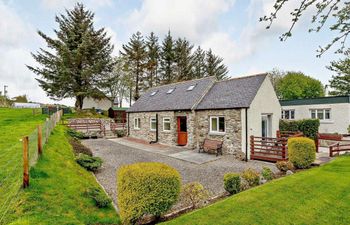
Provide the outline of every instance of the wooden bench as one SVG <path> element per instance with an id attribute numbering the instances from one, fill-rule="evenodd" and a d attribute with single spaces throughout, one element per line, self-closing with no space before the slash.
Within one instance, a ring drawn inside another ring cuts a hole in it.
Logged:
<path id="1" fill-rule="evenodd" d="M 206 152 L 215 151 L 217 157 L 220 153 L 222 156 L 222 149 L 223 141 L 213 140 L 209 139 L 205 139 L 203 143 L 200 145 L 199 152 Z"/>

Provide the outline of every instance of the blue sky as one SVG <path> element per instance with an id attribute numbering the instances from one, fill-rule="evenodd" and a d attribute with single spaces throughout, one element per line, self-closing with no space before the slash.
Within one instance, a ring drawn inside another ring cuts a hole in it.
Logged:
<path id="1" fill-rule="evenodd" d="M 295 0 L 286 5 L 286 9 L 279 14 L 276 22 L 269 31 L 263 28 L 267 25 L 258 22 L 259 18 L 271 11 L 274 0 L 166 0 L 130 0 L 87 0 L 82 2 L 95 13 L 95 27 L 105 27 L 112 38 L 116 54 L 123 43 L 127 42 L 132 33 L 140 31 L 144 34 L 154 31 L 161 39 L 170 30 L 175 37 L 185 37 L 196 45 L 200 45 L 206 49 L 212 48 L 215 53 L 223 57 L 225 63 L 229 68 L 229 75 L 234 77 L 269 71 L 274 69 L 301 71 L 320 80 L 326 84 L 331 77 L 332 73 L 324 67 L 340 56 L 333 53 L 335 49 L 331 49 L 320 58 L 316 58 L 316 50 L 319 45 L 324 45 L 330 42 L 334 34 L 326 30 L 319 33 L 308 33 L 312 11 L 306 14 L 297 25 L 292 37 L 285 42 L 281 42 L 278 37 L 289 28 L 291 21 L 288 11 L 295 8 L 300 0 Z M 0 91 L 3 85 L 8 85 L 9 94 L 11 97 L 21 94 L 27 94 L 31 101 L 52 102 L 40 88 L 35 80 L 36 76 L 26 68 L 25 64 L 34 65 L 34 60 L 30 57 L 30 52 L 38 50 L 41 46 L 45 48 L 45 44 L 36 33 L 37 29 L 53 36 L 53 30 L 57 25 L 54 20 L 55 15 L 64 12 L 65 8 L 71 8 L 76 1 L 62 0 L 34 0 L 30 1 L 10 0 L 0 0 L 0 71 Z M 61 102 L 72 105 L 73 100 L 67 99 Z"/>

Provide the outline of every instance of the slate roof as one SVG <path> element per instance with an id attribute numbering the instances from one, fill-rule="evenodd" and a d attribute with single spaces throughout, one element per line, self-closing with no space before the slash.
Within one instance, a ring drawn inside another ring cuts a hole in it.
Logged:
<path id="1" fill-rule="evenodd" d="M 142 95 L 126 112 L 141 112 L 164 111 L 172 111 L 198 109 L 198 110 L 211 109 L 245 108 L 249 107 L 267 74 L 259 74 L 256 75 L 220 81 L 216 81 L 215 77 L 210 77 L 194 80 L 182 82 L 156 87 L 149 90 Z M 192 85 L 196 85 L 192 91 L 187 91 L 187 88 Z M 175 88 L 171 94 L 166 94 L 171 88 Z M 157 92 L 152 96 L 150 95 L 154 92 Z"/>
<path id="2" fill-rule="evenodd" d="M 212 77 L 205 78 L 194 80 L 165 85 L 153 88 L 145 92 L 126 112 L 146 112 L 157 111 L 190 110 L 197 104 L 213 84 L 215 83 L 216 79 Z M 190 85 L 195 85 L 192 91 L 187 91 Z M 169 94 L 166 93 L 173 88 L 175 88 L 173 92 Z M 154 91 L 156 94 L 152 96 L 151 95 Z"/>
<path id="3" fill-rule="evenodd" d="M 233 78 L 229 80 L 225 80 L 215 83 L 214 85 L 195 109 L 201 110 L 208 109 L 222 109 L 241 108 L 245 108 L 249 107 L 261 85 L 265 78 L 266 78 L 267 74 L 259 74 L 251 76 L 237 78 Z"/>

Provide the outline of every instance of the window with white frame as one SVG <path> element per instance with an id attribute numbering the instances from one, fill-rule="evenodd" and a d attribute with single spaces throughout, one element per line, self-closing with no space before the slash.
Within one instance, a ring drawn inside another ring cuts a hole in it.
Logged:
<path id="1" fill-rule="evenodd" d="M 211 116 L 210 119 L 210 133 L 225 133 L 225 120 L 224 116 Z"/>
<path id="2" fill-rule="evenodd" d="M 329 109 L 311 109 L 310 112 L 311 113 L 311 117 L 312 119 L 329 120 L 331 119 L 331 110 Z"/>
<path id="3" fill-rule="evenodd" d="M 156 118 L 155 117 L 151 117 L 150 120 L 150 129 L 151 131 L 155 131 L 157 126 L 156 122 Z"/>
<path id="4" fill-rule="evenodd" d="M 281 114 L 281 118 L 284 119 L 292 120 L 295 119 L 295 111 L 294 109 L 290 109 L 288 110 L 282 110 Z"/>
<path id="5" fill-rule="evenodd" d="M 134 129 L 140 129 L 141 119 L 139 118 L 134 118 Z"/>
<path id="6" fill-rule="evenodd" d="M 163 131 L 170 131 L 171 129 L 171 127 L 170 118 L 163 118 Z"/>

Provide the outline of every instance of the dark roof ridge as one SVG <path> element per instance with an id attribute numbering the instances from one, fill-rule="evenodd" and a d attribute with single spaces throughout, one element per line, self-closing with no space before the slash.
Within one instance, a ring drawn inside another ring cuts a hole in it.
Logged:
<path id="1" fill-rule="evenodd" d="M 332 98 L 343 97 L 341 98 L 348 97 L 350 98 L 350 95 L 337 95 L 335 96 L 324 96 L 316 97 L 308 98 L 304 98 L 288 99 L 279 99 L 279 101 L 290 101 L 301 100 L 305 100 L 309 99 L 310 100 L 315 99 L 319 99 Z"/>
<path id="2" fill-rule="evenodd" d="M 191 110 L 195 110 L 200 103 L 201 103 L 205 96 L 209 93 L 212 88 L 218 81 L 216 78 L 217 77 L 213 77 L 215 78 L 213 82 L 207 89 L 199 99 L 192 107 Z"/>
<path id="3" fill-rule="evenodd" d="M 206 79 L 213 78 L 216 80 L 215 76 L 210 76 L 206 77 L 200 78 L 189 80 L 180 81 L 173 83 L 165 84 L 152 87 L 146 90 L 148 91 L 159 88 L 168 86 L 173 85 L 181 84 L 183 83 L 195 81 L 202 80 Z"/>
<path id="4" fill-rule="evenodd" d="M 233 77 L 226 79 L 224 79 L 216 82 L 218 83 L 232 80 L 241 79 L 249 78 L 259 76 L 266 76 L 269 74 L 267 73 L 260 73 L 256 74 L 250 75 L 245 76 Z"/>

